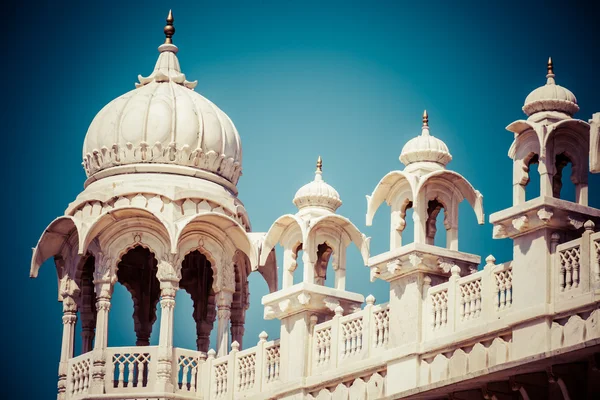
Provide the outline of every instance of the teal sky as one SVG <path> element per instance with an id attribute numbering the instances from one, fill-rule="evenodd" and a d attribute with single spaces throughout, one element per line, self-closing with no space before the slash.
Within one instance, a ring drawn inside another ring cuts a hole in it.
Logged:
<path id="1" fill-rule="evenodd" d="M 241 136 L 244 155 L 239 195 L 249 212 L 254 231 L 266 231 L 278 216 L 297 211 L 291 201 L 297 189 L 312 179 L 316 157 L 324 157 L 324 179 L 338 190 L 344 203 L 338 212 L 352 220 L 371 240 L 371 255 L 386 251 L 389 245 L 389 207 L 381 207 L 372 227 L 365 227 L 366 197 L 388 171 L 404 168 L 397 158 L 405 142 L 419 134 L 423 109 L 429 110 L 431 133 L 445 141 L 454 158 L 448 167 L 463 174 L 483 195 L 486 215 L 511 206 L 512 163 L 507 154 L 513 135 L 503 128 L 524 115 L 520 109 L 528 92 L 545 83 L 546 59 L 553 56 L 557 83 L 574 91 L 582 110 L 575 116 L 586 121 L 600 109 L 598 6 L 585 1 L 557 2 L 386 2 L 378 1 L 300 2 L 166 1 L 94 2 L 22 2 L 9 6 L 4 38 L 4 122 L 3 137 L 9 140 L 4 157 L 4 286 L 5 322 L 1 333 L 8 372 L 3 374 L 3 391 L 18 393 L 27 387 L 27 398 L 54 399 L 62 328 L 60 304 L 56 302 L 56 276 L 52 262 L 45 263 L 37 280 L 28 280 L 31 251 L 47 224 L 60 215 L 83 188 L 85 176 L 81 163 L 81 148 L 88 127 L 96 113 L 112 99 L 132 89 L 138 74 L 149 75 L 155 63 L 167 12 L 173 8 L 180 64 L 189 80 L 198 80 L 197 91 L 215 103 L 232 118 Z M 491 239 L 492 225 L 478 226 L 473 213 L 464 202 L 460 210 L 459 249 L 485 257 L 491 253 L 501 262 L 512 259 L 512 241 Z M 110 322 L 109 345 L 134 345 L 131 298 L 123 288 L 116 288 Z M 260 299 L 268 290 L 259 273 L 250 277 L 251 307 L 247 315 L 245 348 L 255 344 L 260 330 L 266 330 L 272 339 L 279 337 L 277 322 L 263 323 Z M 378 304 L 389 299 L 386 282 L 368 282 L 368 269 L 361 264 L 356 248 L 349 251 L 347 290 L 376 295 Z M 193 348 L 195 337 L 190 300 L 181 292 L 175 314 L 175 346 Z M 600 207 L 600 176 L 590 176 L 590 205 Z M 154 325 L 153 342 L 157 341 L 158 323 Z"/>

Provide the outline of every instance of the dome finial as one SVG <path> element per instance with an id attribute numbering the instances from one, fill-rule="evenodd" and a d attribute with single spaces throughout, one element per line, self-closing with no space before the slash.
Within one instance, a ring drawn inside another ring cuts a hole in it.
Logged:
<path id="1" fill-rule="evenodd" d="M 322 159 L 320 155 L 319 154 L 318 159 L 316 165 L 316 172 L 318 173 L 322 173 Z"/>
<path id="2" fill-rule="evenodd" d="M 547 65 L 547 84 L 555 84 L 555 80 L 554 79 L 555 75 L 553 71 L 553 62 L 551 57 L 549 57 Z"/>
<path id="3" fill-rule="evenodd" d="M 422 129 L 422 136 L 429 136 L 429 127 L 428 120 L 429 122 L 428 114 L 426 110 L 424 110 L 422 118 L 422 124 L 423 122 Z"/>
<path id="4" fill-rule="evenodd" d="M 169 13 L 166 20 L 166 25 L 164 28 L 165 40 L 164 44 L 172 44 L 172 37 L 175 33 L 175 29 L 173 25 L 174 21 L 172 10 L 169 10 Z"/>

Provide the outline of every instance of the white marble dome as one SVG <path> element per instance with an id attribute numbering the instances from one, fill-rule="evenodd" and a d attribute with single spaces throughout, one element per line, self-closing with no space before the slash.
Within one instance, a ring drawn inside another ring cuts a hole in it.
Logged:
<path id="1" fill-rule="evenodd" d="M 554 77 L 552 60 L 549 58 L 548 67 L 547 81 L 546 85 L 537 88 L 528 95 L 524 103 L 523 111 L 529 116 L 538 112 L 553 111 L 565 113 L 572 117 L 579 109 L 575 95 L 568 89 L 556 84 Z"/>
<path id="2" fill-rule="evenodd" d="M 325 209 L 334 213 L 342 204 L 342 203 L 339 193 L 330 185 L 325 182 L 322 177 L 322 163 L 320 156 L 317 164 L 317 168 L 314 180 L 303 186 L 297 191 L 292 202 L 301 210 L 308 207 L 315 207 Z"/>
<path id="3" fill-rule="evenodd" d="M 400 161 L 407 166 L 410 164 L 417 162 L 433 162 L 445 166 L 453 159 L 446 144 L 441 140 L 429 134 L 428 116 L 425 110 L 423 117 L 423 126 L 421 135 L 418 136 L 408 141 L 401 150 Z"/>
<path id="4" fill-rule="evenodd" d="M 112 173 L 135 172 L 139 169 L 123 168 L 135 164 L 144 164 L 143 172 L 165 172 L 164 164 L 189 167 L 182 172 L 187 175 L 199 174 L 193 170 L 202 170 L 202 177 L 219 176 L 235 185 L 241 175 L 242 161 L 242 151 L 240 137 L 231 119 L 214 104 L 193 90 L 197 82 L 189 82 L 181 71 L 177 57 L 177 47 L 167 42 L 159 47 L 160 54 L 153 72 L 147 77 L 140 76 L 135 89 L 113 100 L 98 113 L 89 127 L 83 146 L 83 164 L 88 176 L 115 167 Z"/>

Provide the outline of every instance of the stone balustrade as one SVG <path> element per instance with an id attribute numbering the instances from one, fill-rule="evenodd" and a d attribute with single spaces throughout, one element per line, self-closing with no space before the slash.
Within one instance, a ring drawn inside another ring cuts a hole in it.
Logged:
<path id="1" fill-rule="evenodd" d="M 364 309 L 342 317 L 342 308 L 336 309 L 336 315 L 330 320 L 314 326 L 312 356 L 312 375 L 317 374 L 325 370 L 330 370 L 341 364 L 362 360 L 381 353 L 386 348 L 389 338 L 389 309 L 388 304 L 373 305 L 374 299 L 371 295 Z"/>
<path id="2" fill-rule="evenodd" d="M 418 385 L 413 392 L 476 376 L 509 364 L 516 365 L 524 359 L 514 349 L 512 328 L 520 324 L 524 318 L 531 320 L 535 315 L 523 315 L 515 305 L 522 293 L 513 292 L 513 262 L 495 265 L 493 258 L 488 258 L 488 264 L 481 270 L 461 278 L 456 271 L 447 281 L 433 286 L 423 286 L 421 340 L 417 347 L 390 349 L 390 318 L 392 311 L 388 303 L 375 305 L 373 296 L 368 296 L 364 309 L 345 315 L 342 307 L 337 307 L 333 319 L 313 325 L 307 376 L 304 385 L 308 397 L 324 399 L 354 391 L 371 399 L 381 397 L 384 391 L 388 362 L 417 352 L 419 357 L 417 367 Z M 256 346 L 241 351 L 236 341 L 228 355 L 216 359 L 214 350 L 205 353 L 173 347 L 171 377 L 174 393 L 181 398 L 230 399 L 247 398 L 259 399 L 283 396 L 290 390 L 284 376 L 280 374 L 280 341 L 267 341 L 267 335 L 263 331 Z M 600 233 L 587 230 L 580 238 L 555 246 L 553 254 L 553 290 L 549 305 L 552 318 L 550 331 L 552 352 L 558 352 L 600 341 L 600 312 L 595 305 L 598 301 L 596 293 L 600 287 Z M 157 379 L 158 346 L 118 347 L 105 349 L 104 393 L 134 399 L 152 391 Z M 68 363 L 66 399 L 94 398 L 93 386 L 94 372 L 93 351 L 70 359 Z"/>
<path id="3" fill-rule="evenodd" d="M 513 301 L 512 280 L 512 262 L 498 265 L 488 264 L 482 270 L 464 277 L 452 275 L 447 282 L 431 287 L 427 291 L 424 303 L 424 310 L 423 328 L 425 342 L 439 339 L 445 336 L 453 335 L 460 331 L 496 321 L 510 309 Z"/>

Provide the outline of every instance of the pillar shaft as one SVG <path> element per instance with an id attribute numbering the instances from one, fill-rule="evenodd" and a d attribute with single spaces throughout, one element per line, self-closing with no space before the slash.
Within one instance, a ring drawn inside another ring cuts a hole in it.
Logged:
<path id="1" fill-rule="evenodd" d="M 105 350 L 108 345 L 108 321 L 111 304 L 112 288 L 110 281 L 99 281 L 96 285 L 96 307 L 97 311 L 96 324 L 96 332 L 94 344 L 93 355 L 92 384 L 91 382 L 90 392 L 96 394 L 104 393 L 104 380 L 106 372 L 106 365 Z"/>
<path id="2" fill-rule="evenodd" d="M 65 398 L 66 394 L 68 367 L 68 361 L 73 357 L 74 347 L 75 327 L 77 319 L 77 305 L 74 299 L 73 300 L 74 291 L 68 292 L 62 289 L 63 303 L 63 315 L 62 319 L 63 323 L 63 330 L 61 350 L 59 367 L 58 394 L 57 398 L 61 400 Z M 73 281 L 69 282 L 74 285 Z"/>
<path id="3" fill-rule="evenodd" d="M 217 342 L 217 358 L 228 354 L 229 336 L 229 328 L 231 316 L 231 306 L 233 299 L 233 293 L 222 291 L 216 295 L 217 303 L 217 317 L 218 321 Z"/>
<path id="4" fill-rule="evenodd" d="M 173 329 L 175 300 L 175 296 L 178 289 L 178 280 L 161 280 L 161 298 L 160 302 L 161 308 L 161 317 L 158 352 L 157 379 L 155 390 L 158 392 L 173 392 L 173 385 L 171 377 L 172 365 L 173 341 Z"/>

